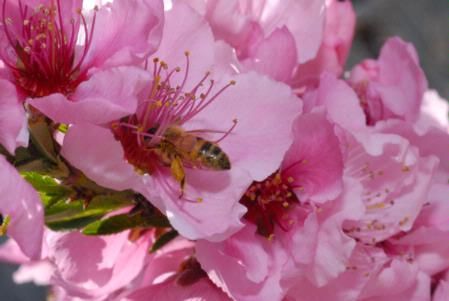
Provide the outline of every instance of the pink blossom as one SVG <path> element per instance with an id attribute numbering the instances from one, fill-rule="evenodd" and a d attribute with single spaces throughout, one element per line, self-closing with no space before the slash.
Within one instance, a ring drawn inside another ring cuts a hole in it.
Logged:
<path id="1" fill-rule="evenodd" d="M 175 228 L 188 238 L 193 239 L 201 238 L 222 239 L 238 230 L 242 225 L 239 220 L 245 208 L 237 202 L 252 180 L 262 180 L 279 167 L 283 155 L 290 145 L 291 125 L 294 119 L 301 112 L 301 104 L 288 87 L 253 73 L 239 75 L 231 78 L 220 70 L 213 68 L 214 56 L 209 53 L 215 44 L 211 32 L 204 20 L 185 5 L 176 5 L 167 15 L 167 23 L 158 56 L 168 58 L 162 62 L 155 59 L 152 72 L 154 77 L 146 95 L 142 96 L 140 106 L 135 114 L 112 124 L 110 129 L 86 125 L 72 126 L 65 138 L 62 153 L 74 165 L 99 184 L 119 190 L 131 188 L 142 193 L 168 217 Z M 230 161 L 230 171 L 214 171 L 185 167 L 185 187 L 181 190 L 179 181 L 175 180 L 169 168 L 163 166 L 155 154 L 147 150 L 157 146 L 166 129 L 174 124 L 188 131 L 198 132 L 200 136 L 212 141 L 219 141 L 219 145 Z M 219 79 L 202 88 L 210 74 L 204 71 L 210 68 Z M 174 82 L 179 83 L 179 91 L 174 97 L 169 92 Z M 184 67 L 165 70 L 166 66 L 180 66 L 179 58 L 183 60 Z M 186 55 L 178 49 L 188 49 L 194 45 L 193 52 Z M 200 101 L 193 101 L 194 97 L 179 97 L 187 92 L 189 96 L 195 95 Z M 267 141 L 269 136 L 271 146 L 260 151 Z M 196 33 L 185 38 L 190 29 Z M 164 83 L 163 88 L 156 88 L 158 83 Z M 184 30 L 179 31 L 174 28 L 174 24 Z M 198 75 L 196 82 L 191 78 Z M 180 77 L 176 70 L 182 70 Z M 257 123 L 257 132 L 253 129 Z M 136 132 L 142 126 L 142 132 Z M 179 24 L 181 19 L 186 24 Z"/>
<path id="2" fill-rule="evenodd" d="M 421 157 L 417 148 L 411 145 L 403 138 L 386 135 L 376 135 L 382 151 L 381 155 L 371 155 L 366 152 L 363 146 L 354 141 L 349 142 L 351 146 L 348 150 L 348 159 L 346 163 L 346 174 L 360 181 L 364 188 L 362 199 L 367 210 L 364 218 L 359 223 L 348 223 L 346 229 L 355 237 L 366 243 L 376 243 L 384 240 L 402 231 L 410 230 L 424 203 L 429 190 L 431 180 L 438 161 L 433 157 Z M 397 139 L 396 143 L 391 139 Z"/>
<path id="3" fill-rule="evenodd" d="M 8 163 L 4 157 L 0 156 L 0 214 L 2 222 L 2 231 L 17 242 L 22 252 L 28 257 L 34 259 L 38 259 L 41 255 L 41 251 L 43 232 L 43 210 L 39 195 L 34 190 L 18 173 L 15 168 Z"/>
<path id="4" fill-rule="evenodd" d="M 81 12 L 82 0 L 58 1 L 25 1 L 17 2 L 8 0 L 3 2 L 0 12 L 2 20 L 0 39 L 1 50 L 0 57 L 8 71 L 2 74 L 3 78 L 12 82 L 17 88 L 19 93 L 14 99 L 21 103 L 26 97 L 30 97 L 27 102 L 57 122 L 68 123 L 86 121 L 97 123 L 102 123 L 118 118 L 135 110 L 137 103 L 136 93 L 140 92 L 145 77 L 138 69 L 131 66 L 142 62 L 145 55 L 154 52 L 159 43 L 162 29 L 163 13 L 162 0 L 137 0 L 127 1 L 119 0 L 91 11 L 86 16 Z"/>
<path id="5" fill-rule="evenodd" d="M 198 259 L 213 281 L 236 300 L 281 300 L 285 294 L 287 289 L 284 284 L 289 274 L 307 274 L 315 281 L 326 282 L 345 270 L 345 258 L 349 257 L 355 242 L 342 232 L 342 222 L 347 217 L 361 215 L 360 211 L 348 202 L 343 206 L 342 199 L 334 201 L 341 193 L 343 186 L 341 179 L 343 167 L 338 140 L 331 125 L 326 119 L 323 111 L 299 116 L 294 123 L 294 141 L 286 155 L 279 171 L 263 181 L 253 183 L 240 201 L 249 209 L 244 218 L 248 221 L 243 229 L 223 242 L 198 241 L 196 247 Z M 325 203 L 322 208 L 313 207 Z M 328 142 L 328 148 L 321 147 Z M 357 185 L 352 185 L 358 191 Z M 287 271 L 286 266 L 292 266 Z"/>
<path id="6" fill-rule="evenodd" d="M 427 88 L 427 81 L 423 72 L 419 64 L 418 56 L 413 46 L 396 37 L 388 39 L 383 47 L 377 61 L 370 59 L 364 61 L 358 65 L 351 71 L 350 82 L 360 97 L 361 103 L 367 117 L 367 124 L 372 125 L 378 121 L 391 118 L 399 118 L 411 122 L 415 121 L 418 115 L 424 93 Z"/>
<path id="7" fill-rule="evenodd" d="M 337 76 L 341 76 L 351 47 L 355 29 L 356 17 L 351 1 L 342 1 L 332 0 L 326 2 L 326 19 L 322 42 L 318 52 L 315 58 L 298 66 L 294 77 L 292 81 L 291 85 L 295 87 L 302 88 L 305 86 L 317 86 L 320 75 L 325 71 L 329 72 Z"/>

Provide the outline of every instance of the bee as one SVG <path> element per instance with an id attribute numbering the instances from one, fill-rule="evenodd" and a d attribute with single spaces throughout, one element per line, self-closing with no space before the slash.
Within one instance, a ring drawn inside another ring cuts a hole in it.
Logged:
<path id="1" fill-rule="evenodd" d="M 171 173 L 174 178 L 180 185 L 182 196 L 185 186 L 185 175 L 184 166 L 209 170 L 228 170 L 232 167 L 229 158 L 225 152 L 221 149 L 217 143 L 199 137 L 177 126 L 170 126 L 165 131 L 162 139 L 154 151 L 158 156 L 164 165 L 170 167 Z"/>

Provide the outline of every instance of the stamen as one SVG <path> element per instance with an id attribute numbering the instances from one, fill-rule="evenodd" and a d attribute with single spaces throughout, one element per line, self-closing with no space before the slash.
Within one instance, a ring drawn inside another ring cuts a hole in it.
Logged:
<path id="1" fill-rule="evenodd" d="M 0 57 L 11 70 L 18 84 L 29 97 L 40 97 L 55 93 L 71 94 L 85 78 L 88 66 L 81 67 L 90 48 L 95 27 L 96 13 L 95 9 L 90 31 L 83 15 L 79 9 L 78 14 L 81 21 L 85 36 L 85 42 L 83 52 L 76 65 L 73 60 L 75 56 L 77 30 L 74 18 L 70 19 L 70 26 L 65 26 L 61 6 L 61 0 L 57 0 L 50 8 L 41 4 L 34 7 L 34 10 L 28 9 L 28 5 L 23 5 L 20 0 L 18 7 L 20 20 L 13 20 L 7 16 L 7 0 L 3 0 L 2 6 L 3 12 L 1 17 L 3 22 L 3 30 L 11 47 L 6 50 L 12 50 L 15 55 L 14 59 L 7 55 L 4 50 L 0 50 Z M 13 32 L 7 27 L 13 22 L 18 22 L 22 27 L 20 32 Z M 71 30 L 69 40 L 66 30 Z"/>

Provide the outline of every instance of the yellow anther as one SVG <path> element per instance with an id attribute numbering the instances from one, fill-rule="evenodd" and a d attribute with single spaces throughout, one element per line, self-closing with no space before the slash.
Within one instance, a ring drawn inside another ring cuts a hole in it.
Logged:
<path id="1" fill-rule="evenodd" d="M 236 81 L 235 80 L 231 80 L 230 83 L 232 85 L 236 85 Z"/>
<path id="2" fill-rule="evenodd" d="M 203 202 L 203 198 L 202 197 L 198 197 L 197 200 L 198 203 L 202 203 Z"/>
<path id="3" fill-rule="evenodd" d="M 290 176 L 287 178 L 288 183 L 290 183 L 290 184 L 294 182 L 294 178 Z"/>
<path id="4" fill-rule="evenodd" d="M 159 58 L 155 57 L 154 59 L 153 57 L 153 61 L 154 63 L 158 63 L 159 62 Z"/>
<path id="5" fill-rule="evenodd" d="M 184 51 L 185 56 L 190 56 L 190 52 L 186 50 L 185 53 Z"/>
<path id="6" fill-rule="evenodd" d="M 282 204 L 284 208 L 288 208 L 289 207 L 289 203 L 285 201 L 286 202 L 282 202 L 284 203 Z"/>
<path id="7" fill-rule="evenodd" d="M 31 22 L 27 19 L 26 18 L 23 22 L 23 25 L 26 26 Z"/>
<path id="8" fill-rule="evenodd" d="M 81 14 L 82 13 L 82 9 L 81 8 L 77 8 L 76 11 L 77 14 Z"/>
<path id="9" fill-rule="evenodd" d="M 180 72 L 181 70 L 181 68 L 180 67 L 176 67 L 175 70 L 176 72 Z"/>
<path id="10" fill-rule="evenodd" d="M 273 241 L 274 237 L 274 234 L 273 233 L 271 234 L 267 237 L 268 241 Z"/>
<path id="11" fill-rule="evenodd" d="M 381 209 L 385 208 L 385 203 L 383 202 L 380 202 L 367 206 L 367 209 L 371 210 L 372 209 Z"/>

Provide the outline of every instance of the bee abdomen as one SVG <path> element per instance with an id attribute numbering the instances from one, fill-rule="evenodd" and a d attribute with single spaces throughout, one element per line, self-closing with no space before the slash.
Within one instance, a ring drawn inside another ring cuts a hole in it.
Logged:
<path id="1" fill-rule="evenodd" d="M 203 165 L 211 169 L 218 170 L 229 170 L 231 167 L 230 161 L 228 157 L 224 151 L 216 144 L 205 140 L 198 140 L 202 144 L 199 150 L 199 157 Z"/>

